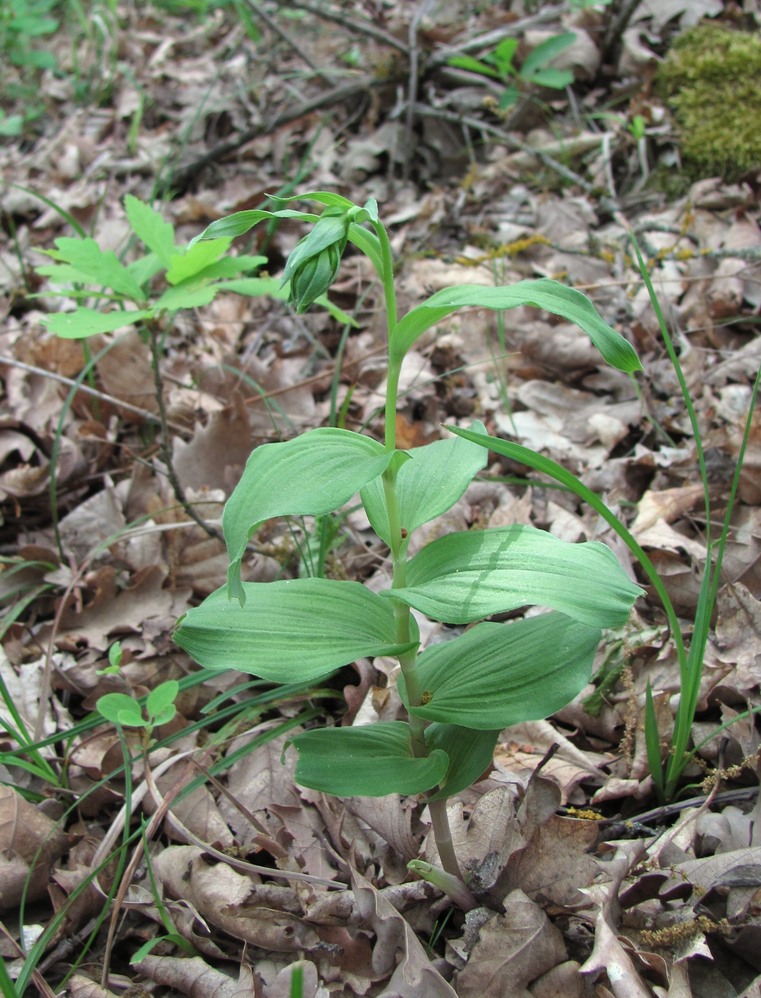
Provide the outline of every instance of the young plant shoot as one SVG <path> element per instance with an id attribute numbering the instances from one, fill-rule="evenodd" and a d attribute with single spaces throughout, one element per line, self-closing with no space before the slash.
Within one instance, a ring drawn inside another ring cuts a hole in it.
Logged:
<path id="1" fill-rule="evenodd" d="M 246 232 L 259 222 L 287 216 L 312 225 L 290 256 L 284 273 L 293 306 L 301 312 L 326 293 L 336 277 L 348 241 L 369 257 L 382 283 L 388 326 L 388 368 L 384 442 L 340 428 L 317 428 L 288 441 L 257 446 L 223 512 L 223 527 L 230 558 L 228 584 L 180 619 L 175 640 L 206 668 L 235 669 L 278 683 L 318 680 L 363 656 L 395 656 L 400 666 L 399 691 L 406 713 L 405 719 L 358 726 L 314 728 L 294 736 L 298 783 L 337 796 L 421 795 L 428 806 L 441 864 L 450 878 L 461 878 L 447 819 L 446 799 L 474 783 L 489 765 L 499 733 L 505 726 L 550 715 L 571 701 L 588 682 L 603 629 L 622 627 L 642 590 L 629 580 L 610 549 L 600 542 L 567 543 L 531 526 L 518 525 L 448 534 L 430 542 L 411 558 L 408 552 L 413 531 L 451 509 L 486 463 L 490 439 L 479 422 L 473 426 L 478 442 L 455 436 L 407 451 L 398 449 L 395 434 L 399 377 L 405 355 L 423 333 L 462 306 L 504 310 L 529 304 L 576 323 L 591 339 L 607 362 L 625 373 L 641 369 L 631 344 L 606 324 L 584 294 L 549 279 L 528 280 L 509 287 L 458 286 L 439 291 L 402 317 L 398 317 L 389 239 L 372 198 L 362 208 L 333 193 L 315 192 L 299 197 L 323 207 L 319 215 L 296 210 L 279 201 L 274 209 L 239 212 L 213 223 L 197 240 L 228 239 Z M 339 509 L 358 492 L 372 528 L 390 550 L 391 578 L 388 588 L 376 593 L 356 582 L 304 577 L 261 584 L 241 581 L 241 566 L 249 541 L 264 521 L 281 516 L 320 516 Z M 442 623 L 472 626 L 458 636 L 421 651 L 414 610 Z M 486 618 L 527 605 L 547 608 L 545 613 L 506 623 L 489 622 Z"/>

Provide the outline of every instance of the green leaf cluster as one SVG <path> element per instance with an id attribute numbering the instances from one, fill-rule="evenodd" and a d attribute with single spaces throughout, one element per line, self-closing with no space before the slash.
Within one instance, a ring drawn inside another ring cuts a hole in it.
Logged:
<path id="1" fill-rule="evenodd" d="M 125 211 L 133 234 L 143 245 L 145 252 L 129 263 L 123 263 L 112 250 L 103 250 L 93 238 L 60 237 L 55 241 L 56 249 L 42 251 L 55 262 L 37 267 L 37 271 L 63 289 L 56 294 L 80 302 L 74 311 L 51 314 L 44 321 L 50 330 L 63 338 L 79 339 L 117 330 L 131 324 L 153 319 L 160 314 L 209 304 L 220 291 L 233 290 L 240 293 L 265 294 L 272 292 L 271 283 L 268 278 L 247 278 L 248 284 L 241 282 L 240 275 L 259 269 L 266 263 L 266 257 L 241 255 L 235 257 L 228 255 L 231 238 L 222 238 L 185 247 L 177 244 L 174 229 L 155 209 L 130 194 L 125 199 Z M 154 290 L 154 279 L 163 275 L 163 290 Z M 100 301 L 102 307 L 96 308 L 82 303 L 94 300 Z"/>
<path id="2" fill-rule="evenodd" d="M 575 32 L 567 32 L 548 38 L 529 53 L 518 68 L 514 62 L 519 46 L 519 38 L 510 36 L 499 42 L 493 51 L 480 59 L 469 56 L 454 56 L 449 61 L 449 65 L 500 81 L 507 86 L 499 101 L 499 109 L 505 111 L 515 104 L 520 96 L 521 89 L 531 86 L 562 90 L 573 82 L 572 71 L 553 68 L 550 63 L 576 40 Z"/>
<path id="3" fill-rule="evenodd" d="M 96 707 L 103 718 L 119 726 L 149 729 L 168 723 L 176 714 L 175 700 L 179 691 L 179 682 L 170 679 L 156 687 L 146 698 L 144 710 L 138 701 L 126 694 L 118 693 L 106 694 L 98 699 Z"/>

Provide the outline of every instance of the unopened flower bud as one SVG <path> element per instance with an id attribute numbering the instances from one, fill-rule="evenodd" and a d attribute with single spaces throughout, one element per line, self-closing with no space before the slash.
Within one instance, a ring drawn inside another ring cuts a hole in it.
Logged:
<path id="1" fill-rule="evenodd" d="M 289 302 L 295 306 L 297 313 L 302 313 L 319 297 L 327 291 L 337 276 L 340 268 L 342 247 L 339 243 L 333 243 L 315 255 L 310 257 L 292 273 L 291 280 Z"/>

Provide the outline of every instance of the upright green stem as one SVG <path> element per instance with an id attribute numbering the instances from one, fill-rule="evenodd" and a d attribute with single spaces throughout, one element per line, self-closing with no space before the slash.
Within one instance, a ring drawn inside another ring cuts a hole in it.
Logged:
<path id="1" fill-rule="evenodd" d="M 398 321 L 397 303 L 393 275 L 393 261 L 390 242 L 385 228 L 379 220 L 374 225 L 381 249 L 381 268 L 379 275 L 383 284 L 389 343 L 389 365 L 387 379 L 384 438 L 387 451 L 394 451 L 396 447 L 396 417 L 399 382 L 402 360 L 392 348 L 392 337 Z M 407 549 L 407 530 L 401 522 L 397 489 L 398 465 L 393 461 L 383 476 L 383 485 L 390 531 L 391 551 L 393 569 L 392 590 L 406 587 Z M 444 870 L 449 874 L 463 880 L 454 849 L 445 800 L 429 801 L 429 813 L 439 856 Z M 422 703 L 422 690 L 417 670 L 417 654 L 415 650 L 398 656 L 405 683 L 409 703 L 413 705 Z M 394 601 L 396 640 L 401 644 L 409 643 L 412 635 L 410 607 L 400 601 Z M 425 737 L 426 721 L 408 713 L 412 751 L 416 757 L 423 758 L 429 755 Z"/>

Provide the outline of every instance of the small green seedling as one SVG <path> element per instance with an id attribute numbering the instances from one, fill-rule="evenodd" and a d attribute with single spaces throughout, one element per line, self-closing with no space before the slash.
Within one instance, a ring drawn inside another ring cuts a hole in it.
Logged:
<path id="1" fill-rule="evenodd" d="M 295 735 L 298 783 L 337 796 L 421 795 L 428 806 L 441 862 L 451 882 L 463 884 L 447 820 L 446 799 L 472 784 L 490 764 L 500 729 L 515 723 L 548 716 L 567 704 L 587 683 L 603 630 L 622 626 L 641 591 L 623 572 L 611 550 L 600 542 L 570 544 L 532 527 L 520 525 L 444 534 L 409 555 L 412 534 L 453 507 L 486 463 L 490 439 L 479 422 L 473 426 L 478 442 L 452 437 L 406 451 L 396 448 L 396 421 L 399 378 L 405 355 L 425 332 L 463 306 L 505 310 L 528 304 L 575 322 L 591 339 L 607 362 L 627 373 L 641 368 L 632 345 L 605 323 L 584 294 L 551 280 L 527 280 L 510 287 L 457 286 L 442 290 L 398 317 L 390 241 L 372 198 L 362 208 L 334 193 L 314 192 L 301 197 L 323 208 L 316 214 L 281 206 L 296 199 L 276 199 L 276 209 L 239 212 L 212 224 L 190 248 L 242 234 L 260 222 L 295 217 L 312 227 L 291 253 L 284 272 L 292 304 L 300 313 L 324 296 L 337 275 L 348 242 L 367 255 L 382 283 L 388 327 L 388 362 L 383 443 L 365 434 L 334 427 L 316 428 L 290 440 L 257 446 L 223 512 L 223 527 L 231 562 L 226 585 L 180 619 L 176 642 L 207 668 L 241 670 L 278 684 L 319 680 L 361 657 L 395 656 L 400 666 L 398 686 L 405 713 L 403 719 L 357 726 L 315 728 Z M 313 577 L 258 583 L 242 581 L 242 566 L 250 539 L 265 521 L 282 516 L 320 517 L 340 509 L 358 493 L 372 528 L 390 551 L 390 578 L 387 587 L 376 592 L 357 582 Z M 422 651 L 414 610 L 444 624 L 475 625 Z M 544 607 L 548 611 L 505 624 L 487 618 L 528 605 Z"/>
<path id="2" fill-rule="evenodd" d="M 144 711 L 138 701 L 126 694 L 118 693 L 106 694 L 98 699 L 96 706 L 98 711 L 105 719 L 118 726 L 144 729 L 149 731 L 172 720 L 176 713 L 175 701 L 179 690 L 179 683 L 173 679 L 159 685 L 147 696 Z"/>
<path id="3" fill-rule="evenodd" d="M 469 56 L 456 56 L 449 59 L 449 65 L 500 81 L 506 88 L 499 101 L 499 110 L 506 111 L 515 105 L 524 90 L 528 87 L 543 87 L 560 90 L 573 83 L 573 73 L 569 70 L 557 69 L 548 65 L 576 40 L 575 32 L 567 32 L 547 39 L 530 52 L 519 68 L 515 66 L 514 61 L 520 41 L 513 37 L 503 39 L 492 52 L 480 60 Z"/>
<path id="4" fill-rule="evenodd" d="M 116 641 L 109 647 L 108 654 L 109 665 L 105 668 L 101 670 L 96 670 L 96 675 L 100 676 L 111 675 L 118 675 L 120 672 L 123 655 L 122 647 L 120 642 Z"/>

